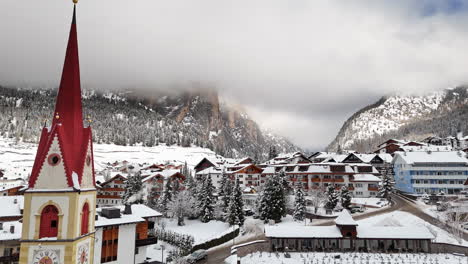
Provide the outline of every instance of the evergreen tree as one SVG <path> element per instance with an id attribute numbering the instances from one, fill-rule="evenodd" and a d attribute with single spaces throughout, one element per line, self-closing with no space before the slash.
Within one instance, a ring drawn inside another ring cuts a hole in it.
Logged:
<path id="1" fill-rule="evenodd" d="M 139 176 L 137 175 L 129 175 L 125 183 L 125 192 L 122 198 L 124 204 L 138 204 L 143 203 L 143 185 Z"/>
<path id="2" fill-rule="evenodd" d="M 295 199 L 295 206 L 293 216 L 294 220 L 301 221 L 303 221 L 305 219 L 306 209 L 306 203 L 303 190 L 302 188 L 302 184 L 299 183 L 296 190 Z"/>
<path id="3" fill-rule="evenodd" d="M 200 204 L 198 200 L 199 196 L 199 189 L 197 186 L 197 180 L 195 180 L 189 173 L 189 175 L 186 179 L 186 190 L 189 198 L 188 202 L 191 209 L 187 214 L 188 219 L 194 219 L 198 218 L 199 214 L 199 206 Z"/>
<path id="4" fill-rule="evenodd" d="M 345 186 L 344 185 L 341 189 L 340 195 L 341 200 L 341 204 L 343 208 L 348 210 L 350 209 L 351 201 L 352 198 L 350 193 L 347 187 Z"/>
<path id="5" fill-rule="evenodd" d="M 379 188 L 379 196 L 380 196 L 387 199 L 388 200 L 390 200 L 390 195 L 393 191 L 394 187 L 394 183 L 391 179 L 389 175 L 384 175 L 381 185 Z"/>
<path id="6" fill-rule="evenodd" d="M 275 174 L 268 178 L 265 184 L 264 190 L 262 191 L 258 207 L 258 211 L 261 219 L 266 222 L 269 220 L 273 220 L 277 222 L 281 221 L 281 218 L 286 215 L 286 204 L 284 186 L 281 181 L 279 174 Z"/>
<path id="7" fill-rule="evenodd" d="M 201 219 L 200 220 L 205 223 L 206 223 L 214 219 L 214 205 L 215 203 L 213 194 L 214 190 L 214 186 L 212 185 L 212 181 L 210 176 L 208 176 L 204 181 L 200 196 L 201 205 L 200 208 Z"/>
<path id="8" fill-rule="evenodd" d="M 172 192 L 172 196 L 174 196 L 179 192 L 181 188 L 179 179 L 178 178 L 174 178 L 170 180 L 171 184 Z"/>
<path id="9" fill-rule="evenodd" d="M 169 204 L 172 200 L 172 194 L 173 194 L 171 181 L 168 179 L 166 182 L 163 192 L 163 193 L 159 200 L 158 198 L 159 203 L 158 208 L 164 216 L 167 216 L 168 210 L 168 206 Z"/>
<path id="10" fill-rule="evenodd" d="M 224 173 L 224 170 L 223 172 L 219 191 L 218 193 L 222 200 L 223 212 L 227 212 L 233 188 L 232 180 L 231 180 L 229 175 Z"/>
<path id="11" fill-rule="evenodd" d="M 327 188 L 327 201 L 325 207 L 328 209 L 334 209 L 338 203 L 338 194 L 336 191 L 334 186 L 333 185 L 329 185 Z"/>
<path id="12" fill-rule="evenodd" d="M 227 213 L 228 213 L 227 218 L 228 223 L 232 226 L 233 225 L 237 225 L 241 226 L 244 224 L 245 220 L 245 216 L 243 208 L 243 204 L 242 193 L 238 180 L 236 180 L 236 182 L 231 193 Z"/>
<path id="13" fill-rule="evenodd" d="M 276 146 L 270 146 L 269 150 L 269 154 L 268 159 L 270 160 L 276 158 L 278 156 L 276 148 Z"/>
<path id="14" fill-rule="evenodd" d="M 183 168 L 181 170 L 181 174 L 185 176 L 187 179 L 190 176 L 191 177 L 190 169 L 189 168 L 187 162 L 185 162 Z"/>

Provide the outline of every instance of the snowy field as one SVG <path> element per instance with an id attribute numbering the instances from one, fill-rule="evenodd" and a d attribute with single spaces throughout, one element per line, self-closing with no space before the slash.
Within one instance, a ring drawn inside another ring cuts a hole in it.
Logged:
<path id="1" fill-rule="evenodd" d="M 198 220 L 185 220 L 185 226 L 177 226 L 177 219 L 169 219 L 165 218 L 160 221 L 164 221 L 166 230 L 170 230 L 182 234 L 192 235 L 195 240 L 195 244 L 198 244 L 216 237 L 220 234 L 233 228 L 228 226 L 229 224 L 219 221 L 213 220 L 207 223 L 203 223 Z"/>
<path id="2" fill-rule="evenodd" d="M 277 253 L 260 252 L 256 253 L 250 254 L 240 259 L 242 264 L 401 264 L 464 264 L 468 263 L 468 257 L 464 256 L 459 256 L 448 254 L 398 254 L 362 253 L 290 253 L 290 258 L 286 258 L 283 253 Z M 225 263 L 233 264 L 237 263 L 234 255 L 225 260 Z"/>
<path id="3" fill-rule="evenodd" d="M 406 212 L 399 211 L 395 211 L 390 213 L 380 215 L 357 221 L 359 224 L 375 226 L 425 226 L 436 236 L 435 242 L 443 243 L 447 243 L 459 245 L 468 246 L 468 242 L 462 239 L 462 244 L 458 243 L 457 239 L 446 231 L 440 228 L 428 223 L 422 219 L 411 214 Z"/>
<path id="4" fill-rule="evenodd" d="M 95 165 L 96 171 L 100 171 L 104 168 L 106 163 L 125 160 L 136 163 L 164 163 L 168 162 L 177 164 L 178 163 L 182 164 L 186 161 L 191 168 L 204 157 L 213 157 L 217 156 L 214 152 L 208 149 L 197 147 L 186 148 L 175 146 L 165 146 L 163 145 L 151 147 L 133 146 L 120 146 L 109 144 L 93 144 L 94 151 Z M 25 178 L 30 174 L 34 161 L 37 148 L 37 144 L 25 143 L 15 143 L 13 139 L 0 138 L 0 170 L 5 170 L 5 177 L 10 179 Z"/>

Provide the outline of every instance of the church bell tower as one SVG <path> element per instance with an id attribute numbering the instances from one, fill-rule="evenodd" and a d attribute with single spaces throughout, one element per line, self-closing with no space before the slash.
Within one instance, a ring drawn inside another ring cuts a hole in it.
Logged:
<path id="1" fill-rule="evenodd" d="M 94 177 L 94 167 L 91 126 L 83 126 L 77 33 L 76 16 L 76 0 L 74 0 L 73 16 L 62 74 L 51 125 L 43 128 L 29 182 L 29 187 L 24 196 L 24 209 L 20 256 L 19 263 L 24 264 L 93 264 L 95 224 L 96 192 Z"/>

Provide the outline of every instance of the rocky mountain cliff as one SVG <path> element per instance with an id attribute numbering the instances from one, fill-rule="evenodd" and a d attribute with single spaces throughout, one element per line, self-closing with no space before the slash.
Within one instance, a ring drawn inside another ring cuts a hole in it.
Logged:
<path id="1" fill-rule="evenodd" d="M 419 140 L 429 136 L 434 135 L 443 137 L 456 134 L 457 130 L 468 131 L 468 94 L 467 87 L 456 87 L 458 88 L 448 89 L 421 96 L 411 96 L 397 95 L 384 97 L 374 104 L 365 107 L 354 114 L 344 123 L 337 136 L 326 149 L 334 151 L 339 148 L 344 149 L 353 149 L 362 152 L 366 152 L 375 150 L 376 146 L 389 138 L 397 138 L 411 140 Z"/>
<path id="2" fill-rule="evenodd" d="M 250 156 L 262 160 L 266 158 L 270 146 L 275 146 L 280 152 L 291 152 L 299 149 L 287 140 L 260 129 L 258 125 L 244 113 L 228 105 L 220 103 L 217 91 L 210 89 L 198 89 L 190 91 L 154 92 L 131 91 L 121 92 L 105 92 L 83 91 L 84 119 L 91 119 L 95 143 L 114 143 L 120 145 L 131 145 L 142 144 L 148 146 L 153 146 L 158 144 L 179 145 L 187 147 L 194 145 L 209 148 L 226 157 L 233 157 Z M 37 141 L 41 126 L 50 120 L 55 98 L 55 91 L 10 88 L 0 87 L 0 135 L 20 140 L 33 142 Z"/>

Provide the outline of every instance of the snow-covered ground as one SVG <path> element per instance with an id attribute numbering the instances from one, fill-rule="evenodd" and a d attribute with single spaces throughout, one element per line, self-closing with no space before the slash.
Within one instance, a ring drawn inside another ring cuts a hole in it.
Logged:
<path id="1" fill-rule="evenodd" d="M 185 226 L 177 226 L 177 219 L 162 219 L 165 223 L 165 229 L 173 231 L 182 234 L 192 235 L 195 240 L 195 244 L 199 244 L 205 241 L 212 239 L 216 237 L 220 234 L 233 228 L 228 226 L 230 224 L 219 221 L 213 220 L 207 223 L 204 223 L 198 220 L 185 220 Z"/>
<path id="2" fill-rule="evenodd" d="M 425 226 L 436 236 L 435 242 L 455 244 L 459 245 L 468 246 L 468 241 L 462 240 L 461 244 L 457 242 L 457 239 L 446 231 L 440 228 L 428 223 L 422 219 L 411 214 L 406 212 L 399 211 L 395 211 L 390 213 L 379 215 L 358 221 L 357 220 L 358 224 L 362 224 L 374 226 Z"/>
<path id="3" fill-rule="evenodd" d="M 168 255 L 171 250 L 175 249 L 175 247 L 163 241 L 159 240 L 157 244 L 156 245 L 152 245 L 147 248 L 147 255 L 148 261 L 157 261 L 165 263 Z"/>
<path id="4" fill-rule="evenodd" d="M 290 258 L 285 257 L 285 253 L 277 253 L 257 252 L 246 256 L 240 259 L 242 264 L 323 264 L 321 263 L 330 264 L 402 264 L 434 264 L 438 263 L 449 264 L 464 264 L 468 263 L 468 257 L 464 256 L 459 256 L 448 254 L 391 254 L 369 253 L 290 253 Z M 237 263 L 234 255 L 225 260 L 225 263 L 233 264 Z"/>
<path id="5" fill-rule="evenodd" d="M 112 163 L 116 161 L 127 161 L 137 163 L 164 163 L 168 162 L 176 164 L 182 164 L 186 161 L 191 168 L 204 157 L 211 157 L 213 158 L 217 155 L 212 151 L 206 148 L 194 147 L 187 148 L 176 146 L 169 146 L 161 145 L 152 147 L 134 146 L 119 146 L 111 144 L 93 144 L 96 171 L 101 171 L 108 162 Z M 4 138 L 0 138 L 0 170 L 4 170 L 4 176 L 10 179 L 22 178 L 25 179 L 30 174 L 36 154 L 37 144 L 27 143 L 17 143 L 12 139 Z"/>

